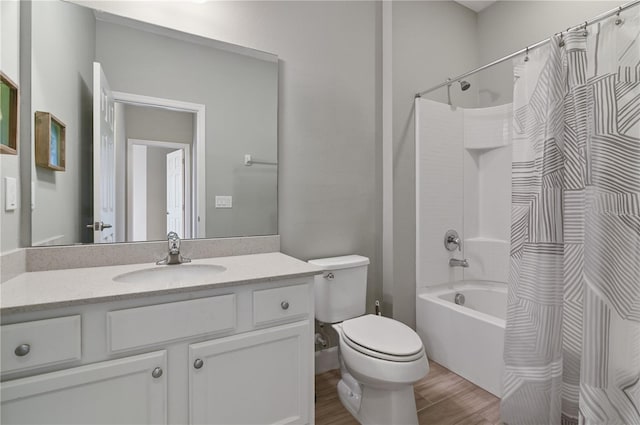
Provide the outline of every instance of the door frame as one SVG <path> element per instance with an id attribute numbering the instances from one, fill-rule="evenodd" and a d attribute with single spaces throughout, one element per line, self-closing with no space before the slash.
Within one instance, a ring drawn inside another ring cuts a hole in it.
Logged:
<path id="1" fill-rule="evenodd" d="M 133 167 L 132 154 L 134 145 L 140 145 L 172 149 L 180 149 L 184 151 L 185 162 L 184 171 L 185 177 L 191 176 L 191 164 L 192 160 L 191 153 L 191 146 L 186 143 L 169 142 L 129 138 L 127 140 L 127 176 L 126 181 L 127 197 L 127 223 L 133 223 L 133 211 L 132 207 L 133 203 L 132 196 L 133 190 L 133 181 L 131 177 L 133 174 Z M 192 194 L 191 189 L 192 183 L 190 178 L 184 178 L 183 184 L 185 209 L 184 207 L 184 220 L 185 234 L 179 236 L 182 238 L 193 238 L 193 222 L 195 221 L 192 212 Z M 128 239 L 132 236 L 129 225 L 127 228 L 127 235 Z"/>
<path id="2" fill-rule="evenodd" d="M 191 238 L 206 238 L 206 181 L 205 177 L 206 105 L 170 99 L 147 96 L 117 91 L 113 91 L 114 101 L 121 103 L 139 106 L 153 107 L 191 113 L 195 114 L 194 133 L 192 147 L 191 161 L 185 161 L 185 175 L 188 165 L 190 169 L 190 184 L 196 196 L 192 196 L 191 190 L 189 191 L 190 203 L 185 202 L 185 213 L 188 218 L 190 225 L 184 227 L 190 229 Z M 189 214 L 186 213 L 189 208 Z"/>

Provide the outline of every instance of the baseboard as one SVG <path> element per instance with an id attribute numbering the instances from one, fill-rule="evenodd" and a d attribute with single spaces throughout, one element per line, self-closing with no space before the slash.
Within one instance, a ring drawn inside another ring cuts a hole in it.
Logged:
<path id="1" fill-rule="evenodd" d="M 338 347 L 337 346 L 318 351 L 315 352 L 315 374 L 319 374 L 331 370 L 339 368 Z"/>

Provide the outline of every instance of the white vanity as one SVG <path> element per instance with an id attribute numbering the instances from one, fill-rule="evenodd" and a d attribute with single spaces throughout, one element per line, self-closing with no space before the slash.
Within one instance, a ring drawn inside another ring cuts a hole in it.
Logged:
<path id="1" fill-rule="evenodd" d="M 194 266 L 214 265 L 223 270 L 205 278 L 183 279 L 173 270 L 191 265 L 168 266 L 176 276 L 150 281 L 118 282 L 112 278 L 154 266 L 149 264 L 87 268 L 25 273 L 1 284 L 1 423 L 117 423 L 308 424 L 314 421 L 313 322 L 313 275 L 321 272 L 316 268 L 280 253 L 267 253 L 193 261 Z"/>

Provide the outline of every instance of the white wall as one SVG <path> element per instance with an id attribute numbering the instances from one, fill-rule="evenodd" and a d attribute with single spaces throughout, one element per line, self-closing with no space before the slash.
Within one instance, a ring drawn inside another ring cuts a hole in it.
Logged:
<path id="1" fill-rule="evenodd" d="M 8 252 L 20 247 L 20 183 L 19 160 L 20 148 L 17 155 L 0 154 L 0 230 L 2 234 L 0 245 L 0 253 Z M 20 1 L 0 1 L 0 69 L 13 81 L 20 85 L 19 74 L 19 33 L 20 29 L 19 18 Z M 18 208 L 13 211 L 5 211 L 5 186 L 4 177 L 13 177 L 17 180 Z"/>
<path id="2" fill-rule="evenodd" d="M 34 244 L 62 236 L 61 243 L 68 244 L 91 240 L 93 236 L 85 227 L 91 220 L 92 199 L 90 186 L 92 133 L 91 123 L 92 111 L 92 64 L 94 56 L 94 19 L 91 11 L 63 2 L 41 2 L 33 2 L 32 73 L 32 111 L 43 111 L 52 113 L 66 125 L 66 171 L 58 172 L 35 166 L 31 176 L 35 182 L 35 207 L 32 218 L 32 240 Z M 21 118 L 33 120 L 33 116 Z"/>

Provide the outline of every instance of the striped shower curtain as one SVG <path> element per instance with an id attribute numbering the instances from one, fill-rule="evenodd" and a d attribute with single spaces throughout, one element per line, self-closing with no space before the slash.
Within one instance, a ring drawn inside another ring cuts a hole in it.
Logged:
<path id="1" fill-rule="evenodd" d="M 621 23 L 614 17 L 590 28 L 555 37 L 546 45 L 529 53 L 527 62 L 519 57 L 514 66 L 514 137 L 513 142 L 511 255 L 504 359 L 505 367 L 501 419 L 508 424 L 640 424 L 640 13 L 636 7 L 624 12 Z"/>

